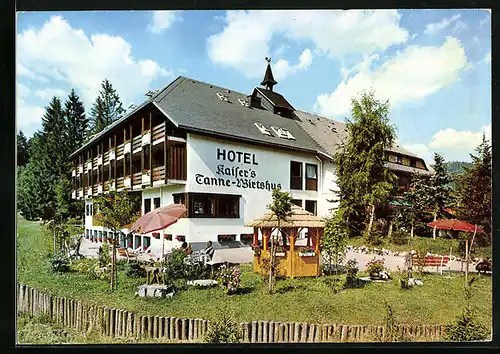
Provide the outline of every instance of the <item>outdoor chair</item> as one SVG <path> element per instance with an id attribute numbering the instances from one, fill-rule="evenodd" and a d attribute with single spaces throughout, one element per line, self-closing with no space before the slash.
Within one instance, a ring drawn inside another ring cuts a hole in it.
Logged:
<path id="1" fill-rule="evenodd" d="M 120 256 L 127 258 L 127 262 L 129 262 L 131 259 L 136 260 L 137 260 L 137 256 L 135 253 L 131 252 L 128 251 L 127 248 L 118 248 L 118 252 Z"/>

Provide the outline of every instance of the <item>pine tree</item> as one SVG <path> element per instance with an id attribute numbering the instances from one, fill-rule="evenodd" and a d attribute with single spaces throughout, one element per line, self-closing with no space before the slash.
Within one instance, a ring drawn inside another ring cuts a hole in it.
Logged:
<path id="1" fill-rule="evenodd" d="M 404 198 L 409 205 L 409 207 L 404 210 L 403 214 L 404 222 L 410 230 L 410 236 L 413 237 L 415 228 L 419 226 L 422 226 L 429 217 L 429 211 L 433 204 L 433 202 L 430 196 L 430 176 L 417 173 L 413 173 L 411 180 L 411 184 L 409 190 L 405 193 Z"/>
<path id="2" fill-rule="evenodd" d="M 452 180 L 447 168 L 444 158 L 438 153 L 434 153 L 434 163 L 432 166 L 434 173 L 431 177 L 430 182 L 429 196 L 432 200 L 434 219 L 435 220 L 443 215 L 443 210 L 452 203 L 452 191 L 450 185 Z M 433 238 L 436 238 L 436 228 L 433 229 Z"/>
<path id="3" fill-rule="evenodd" d="M 17 165 L 20 166 L 25 166 L 29 160 L 29 141 L 23 133 L 24 132 L 20 131 L 17 136 Z"/>
<path id="4" fill-rule="evenodd" d="M 481 144 L 475 149 L 477 155 L 471 154 L 472 166 L 468 167 L 464 167 L 464 173 L 460 174 L 457 180 L 457 207 L 458 217 L 470 223 L 481 225 L 487 234 L 490 234 L 491 230 L 492 192 L 492 162 L 491 145 L 484 135 Z"/>
<path id="5" fill-rule="evenodd" d="M 65 112 L 67 128 L 68 150 L 71 153 L 81 147 L 85 141 L 88 128 L 88 120 L 85 115 L 85 110 L 83 104 L 73 88 L 65 104 Z"/>
<path id="6" fill-rule="evenodd" d="M 55 181 L 64 174 L 69 173 L 70 162 L 68 160 L 69 151 L 68 144 L 67 128 L 64 111 L 62 107 L 61 100 L 57 97 L 53 97 L 42 119 L 42 124 L 45 146 L 44 148 L 48 158 L 50 158 L 50 163 L 46 166 L 53 175 Z"/>
<path id="7" fill-rule="evenodd" d="M 367 235 L 370 234 L 374 219 L 376 205 L 385 203 L 394 191 L 395 175 L 384 166 L 384 155 L 386 150 L 391 147 L 395 138 L 394 128 L 389 124 L 388 114 L 389 110 L 389 103 L 380 101 L 375 98 L 374 92 L 363 92 L 359 100 L 352 99 L 352 115 L 345 126 L 349 135 L 333 158 L 337 167 L 337 178 L 339 205 L 351 236 L 359 232 L 362 225 L 366 218 L 368 209 L 369 222 L 366 228 Z"/>
<path id="8" fill-rule="evenodd" d="M 119 118 L 125 111 L 122 106 L 119 96 L 108 79 L 104 79 L 101 85 L 102 88 L 91 110 L 91 128 L 90 130 L 92 134 L 97 134 Z"/>

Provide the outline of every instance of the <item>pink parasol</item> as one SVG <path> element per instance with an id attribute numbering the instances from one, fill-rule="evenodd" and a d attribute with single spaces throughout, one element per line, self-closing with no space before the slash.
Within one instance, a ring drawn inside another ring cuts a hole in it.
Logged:
<path id="1" fill-rule="evenodd" d="M 131 231 L 136 232 L 143 234 L 149 233 L 155 231 L 162 230 L 175 223 L 179 220 L 180 217 L 184 215 L 186 211 L 186 207 L 181 204 L 174 204 L 162 207 L 153 210 L 140 217 L 133 225 Z"/>

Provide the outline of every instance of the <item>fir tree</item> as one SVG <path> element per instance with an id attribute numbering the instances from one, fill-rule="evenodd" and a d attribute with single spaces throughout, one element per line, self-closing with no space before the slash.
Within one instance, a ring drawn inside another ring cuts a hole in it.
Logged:
<path id="1" fill-rule="evenodd" d="M 470 167 L 464 167 L 464 172 L 457 178 L 457 207 L 458 217 L 470 223 L 481 225 L 488 235 L 491 231 L 492 190 L 491 178 L 492 174 L 492 162 L 491 145 L 484 135 L 481 144 L 475 149 L 477 155 L 471 154 L 472 164 Z"/>
<path id="2" fill-rule="evenodd" d="M 394 191 L 395 175 L 384 166 L 384 159 L 385 151 L 392 146 L 395 136 L 394 128 L 389 124 L 388 114 L 389 110 L 389 103 L 380 101 L 376 99 L 373 92 L 364 92 L 359 100 L 352 99 L 352 115 L 346 125 L 348 136 L 334 157 L 337 168 L 337 179 L 339 202 L 339 207 L 342 211 L 351 236 L 360 231 L 360 224 L 365 221 L 366 210 L 369 210 L 369 222 L 366 229 L 367 235 L 370 234 L 374 219 L 376 205 L 385 203 Z M 357 225 L 352 222 L 357 219 Z"/>
<path id="3" fill-rule="evenodd" d="M 69 172 L 68 150 L 68 140 L 66 123 L 64 111 L 62 107 L 61 100 L 57 97 L 53 97 L 42 119 L 42 124 L 44 140 L 44 149 L 47 157 L 51 161 L 46 166 L 55 179 L 56 181 L 60 176 Z"/>
<path id="4" fill-rule="evenodd" d="M 119 118 L 125 111 L 122 106 L 119 96 L 108 79 L 104 79 L 101 85 L 102 88 L 91 110 L 91 134 L 97 134 Z"/>
<path id="5" fill-rule="evenodd" d="M 403 215 L 405 225 L 410 229 L 410 236 L 413 237 L 415 228 L 422 225 L 429 218 L 429 211 L 433 204 L 433 202 L 430 197 L 430 176 L 417 173 L 413 173 L 409 190 L 405 193 L 404 198 L 409 205 L 409 207 L 404 210 Z"/>
<path id="6" fill-rule="evenodd" d="M 449 185 L 452 179 L 447 169 L 447 165 L 443 157 L 438 153 L 434 153 L 434 163 L 432 166 L 434 173 L 431 177 L 430 181 L 429 196 L 432 200 L 434 219 L 435 220 L 443 215 L 443 210 L 452 203 L 452 191 L 450 185 Z M 433 229 L 433 238 L 436 238 L 436 228 Z"/>
<path id="7" fill-rule="evenodd" d="M 65 104 L 65 112 L 67 127 L 68 148 L 70 153 L 72 153 L 84 144 L 88 128 L 88 120 L 85 115 L 85 110 L 83 104 L 73 88 Z"/>
<path id="8" fill-rule="evenodd" d="M 17 136 L 17 165 L 20 166 L 25 166 L 29 160 L 29 141 L 23 133 L 24 132 L 20 131 Z"/>

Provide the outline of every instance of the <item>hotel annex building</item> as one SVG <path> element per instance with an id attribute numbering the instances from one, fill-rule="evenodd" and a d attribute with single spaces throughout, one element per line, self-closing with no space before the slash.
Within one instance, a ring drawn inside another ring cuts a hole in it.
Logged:
<path id="1" fill-rule="evenodd" d="M 281 95 L 273 90 L 275 82 L 269 64 L 261 87 L 257 87 L 248 95 L 181 76 L 159 91 L 149 94 L 149 99 L 98 134 L 70 156 L 73 162 L 72 179 L 74 187 L 71 197 L 85 200 L 85 235 L 89 238 L 106 238 L 107 232 L 96 220 L 91 198 L 113 190 L 126 190 L 141 197 L 141 215 L 158 207 L 175 203 L 184 203 L 188 211 L 186 216 L 164 231 L 172 239 L 165 242 L 165 248 L 177 247 L 182 239 L 189 243 L 216 242 L 222 237 L 242 241 L 254 230 L 243 225 L 264 214 L 271 199 L 271 192 L 276 186 L 291 193 L 295 204 L 319 216 L 326 216 L 335 205 L 328 201 L 334 197 L 332 190 L 336 189 L 333 155 L 346 134 L 344 123 L 297 110 Z M 396 145 L 387 152 L 388 159 L 386 163 L 399 177 L 399 187 L 408 187 L 411 172 L 429 173 L 424 160 Z M 162 243 L 150 235 L 132 235 L 128 229 L 124 229 L 120 238 L 121 245 L 148 246 L 155 242 Z"/>

